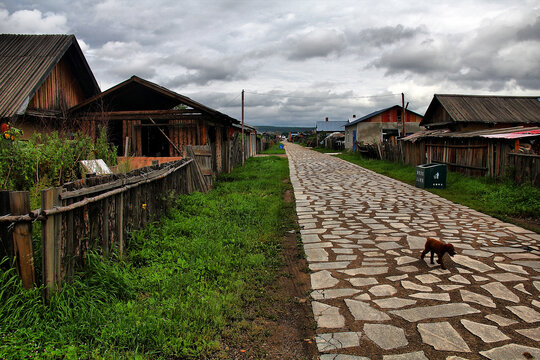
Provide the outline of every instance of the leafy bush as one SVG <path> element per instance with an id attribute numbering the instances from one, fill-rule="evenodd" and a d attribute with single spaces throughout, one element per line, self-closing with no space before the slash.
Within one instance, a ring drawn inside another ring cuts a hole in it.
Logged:
<path id="1" fill-rule="evenodd" d="M 37 185 L 42 188 L 52 186 L 59 186 L 64 183 L 76 179 L 79 174 L 79 160 L 102 158 L 108 165 L 116 165 L 116 149 L 108 143 L 105 129 L 102 129 L 95 144 L 90 137 L 79 132 L 71 139 L 67 139 L 54 132 L 47 134 L 36 133 L 28 140 L 7 141 L 0 138 L 0 189 L 19 190 L 29 190 Z"/>

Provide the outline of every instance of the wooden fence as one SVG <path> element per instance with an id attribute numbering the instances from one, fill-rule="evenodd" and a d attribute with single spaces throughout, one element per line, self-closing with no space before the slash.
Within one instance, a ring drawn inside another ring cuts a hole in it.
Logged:
<path id="1" fill-rule="evenodd" d="M 511 153 L 508 155 L 510 160 L 509 162 L 514 169 L 514 177 L 516 182 L 519 183 L 530 182 L 536 186 L 540 188 L 540 155 L 515 153 Z"/>
<path id="2" fill-rule="evenodd" d="M 106 257 L 114 250 L 122 257 L 125 245 L 126 233 L 144 227 L 149 221 L 160 216 L 167 209 L 167 200 L 178 194 L 184 194 L 196 191 L 206 192 L 208 188 L 198 163 L 192 158 L 136 170 L 126 174 L 90 178 L 66 184 L 62 187 L 47 189 L 42 192 L 41 208 L 30 212 L 28 192 L 0 192 L 0 214 L 1 256 L 7 255 L 15 258 L 25 287 L 30 288 L 36 284 L 31 236 L 31 225 L 33 221 L 42 221 L 41 256 L 41 265 L 42 283 L 46 285 L 46 299 L 73 276 L 74 272 L 84 266 L 86 254 L 91 250 L 97 250 Z"/>
<path id="3" fill-rule="evenodd" d="M 370 145 L 357 144 L 357 151 L 367 157 L 408 164 L 412 166 L 428 163 L 438 163 L 447 165 L 449 171 L 459 172 L 469 176 L 489 176 L 494 177 L 513 176 L 515 183 L 522 183 L 529 182 L 540 188 L 540 155 L 515 153 L 513 146 L 505 142 L 485 141 L 474 139 L 467 139 L 465 143 L 456 141 L 452 142 L 444 141 L 438 142 L 434 140 L 428 141 L 418 141 L 414 143 L 410 141 L 404 141 L 399 144 L 393 144 L 389 142 Z"/>
<path id="4" fill-rule="evenodd" d="M 382 142 L 384 143 L 370 144 L 365 145 L 357 143 L 356 150 L 362 154 L 366 157 L 371 158 L 382 160 L 386 160 L 394 162 L 403 162 L 402 157 L 402 150 L 400 144 L 394 144 L 390 142 Z"/>

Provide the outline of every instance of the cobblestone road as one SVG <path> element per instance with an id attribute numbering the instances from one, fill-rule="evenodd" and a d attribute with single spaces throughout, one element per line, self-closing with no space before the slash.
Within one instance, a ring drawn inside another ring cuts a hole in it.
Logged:
<path id="1" fill-rule="evenodd" d="M 312 306 L 317 326 L 316 344 L 323 360 L 343 360 L 376 359 L 391 360 L 444 359 L 540 359 L 540 274 L 539 235 L 453 203 L 430 193 L 388 178 L 344 161 L 291 144 L 286 144 L 303 243 L 311 272 Z M 446 270 L 429 263 L 429 255 L 424 261 L 418 260 L 427 236 L 453 243 L 458 254 L 451 258 L 445 255 Z"/>

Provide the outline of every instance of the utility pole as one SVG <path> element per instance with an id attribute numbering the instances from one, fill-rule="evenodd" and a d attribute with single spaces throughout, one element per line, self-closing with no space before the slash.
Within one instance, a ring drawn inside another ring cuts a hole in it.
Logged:
<path id="1" fill-rule="evenodd" d="M 405 112 L 404 95 L 404 93 L 401 93 L 402 97 L 402 133 L 402 137 L 405 137 L 406 135 L 405 114 L 406 116 Z"/>
<path id="2" fill-rule="evenodd" d="M 244 89 L 243 89 L 241 94 L 242 94 L 241 98 L 242 100 L 242 167 L 244 164 L 245 158 L 245 154 L 244 135 Z"/>

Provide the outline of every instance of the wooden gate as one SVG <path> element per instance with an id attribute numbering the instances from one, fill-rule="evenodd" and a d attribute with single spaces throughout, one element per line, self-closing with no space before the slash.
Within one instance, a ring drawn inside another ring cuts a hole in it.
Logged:
<path id="1" fill-rule="evenodd" d="M 195 158 L 201 169 L 202 174 L 209 188 L 213 188 L 213 158 L 212 149 L 210 145 L 199 145 L 195 146 L 192 146 Z"/>

